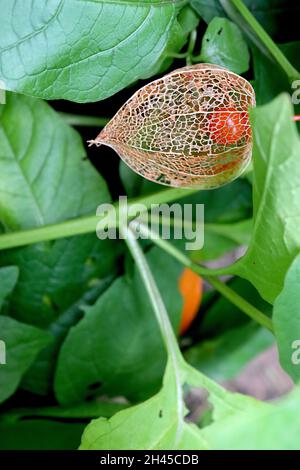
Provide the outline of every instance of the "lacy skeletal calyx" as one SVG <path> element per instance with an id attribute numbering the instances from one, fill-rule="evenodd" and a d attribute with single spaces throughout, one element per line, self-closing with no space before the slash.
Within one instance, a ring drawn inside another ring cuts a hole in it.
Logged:
<path id="1" fill-rule="evenodd" d="M 252 86 L 243 78 L 219 66 L 208 64 L 199 64 L 178 69 L 148 84 L 136 92 L 122 107 L 92 143 L 99 145 L 104 144 L 113 148 L 132 170 L 148 179 L 162 184 L 179 187 L 206 189 L 218 187 L 231 181 L 241 174 L 251 158 L 252 146 L 251 131 L 247 108 L 255 106 L 255 96 Z"/>

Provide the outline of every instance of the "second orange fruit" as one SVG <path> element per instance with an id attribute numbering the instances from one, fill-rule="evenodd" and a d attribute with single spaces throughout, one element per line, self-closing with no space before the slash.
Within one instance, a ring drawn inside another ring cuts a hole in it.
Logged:
<path id="1" fill-rule="evenodd" d="M 188 268 L 185 268 L 179 279 L 179 289 L 181 294 L 183 298 L 183 305 L 180 328 L 180 335 L 183 335 L 188 329 L 196 316 L 200 306 L 202 298 L 203 287 L 202 278 L 198 275 Z"/>

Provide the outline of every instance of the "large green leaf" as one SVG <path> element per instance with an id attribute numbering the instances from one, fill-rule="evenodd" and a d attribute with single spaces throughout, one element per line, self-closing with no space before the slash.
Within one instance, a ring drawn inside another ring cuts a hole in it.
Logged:
<path id="1" fill-rule="evenodd" d="M 162 389 L 154 396 L 145 402 L 117 413 L 110 419 L 100 418 L 91 422 L 84 432 L 80 449 L 85 450 L 118 449 L 177 450 L 190 449 L 207 450 L 212 447 L 202 431 L 195 425 L 186 421 L 187 410 L 185 406 L 182 386 L 189 384 L 204 388 L 209 394 L 209 401 L 213 409 L 213 424 L 207 428 L 214 429 L 214 427 L 236 415 L 245 415 L 254 408 L 266 406 L 250 398 L 227 392 L 214 382 L 182 363 L 179 371 L 169 362 L 166 371 Z"/>
<path id="2" fill-rule="evenodd" d="M 1 342 L 4 342 L 6 354 L 6 364 L 0 364 L 0 402 L 5 400 L 14 393 L 18 386 L 23 375 L 32 363 L 40 350 L 46 345 L 50 338 L 48 333 L 35 327 L 23 324 L 7 316 L 0 316 L 0 334 Z"/>
<path id="3" fill-rule="evenodd" d="M 101 177 L 84 158 L 85 152 L 79 134 L 64 122 L 62 118 L 46 103 L 36 99 L 8 93 L 6 104 L 0 106 L 0 167 L 1 175 L 0 198 L 0 213 L 2 225 L 9 230 L 29 228 L 40 225 L 49 224 L 85 214 L 95 212 L 96 204 L 110 199 L 105 183 Z"/>
<path id="4" fill-rule="evenodd" d="M 99 0 L 89 1 L 79 0 L 75 2 L 58 0 L 40 0 L 34 4 L 20 0 L 13 2 L 1 1 L 0 77 L 7 89 L 49 99 L 62 98 L 80 102 L 97 101 L 110 96 L 143 76 L 149 75 L 167 48 L 172 37 L 172 29 L 183 1 L 161 0 L 121 0 L 117 2 L 110 0 Z"/>
<path id="5" fill-rule="evenodd" d="M 160 392 L 142 404 L 127 409 L 116 414 L 109 421 L 105 418 L 100 418 L 91 422 L 86 429 L 82 438 L 81 450 L 100 450 L 105 449 L 109 450 L 116 449 L 120 450 L 125 449 L 129 450 L 144 449 L 151 450 L 156 449 L 206 449 L 206 442 L 202 440 L 200 432 L 194 424 L 189 425 L 185 423 L 183 413 L 184 411 L 178 403 L 178 397 L 176 391 L 176 384 L 174 374 L 168 366 L 166 375 L 163 386 Z"/>
<path id="6" fill-rule="evenodd" d="M 201 55 L 201 61 L 204 62 L 217 64 L 223 66 L 236 73 L 240 74 L 248 70 L 250 57 L 247 45 L 238 26 L 237 26 L 226 18 L 215 17 L 209 24 L 202 40 Z"/>
<path id="7" fill-rule="evenodd" d="M 85 154 L 79 135 L 60 118 L 47 104 L 36 99 L 8 94 L 6 105 L 0 107 L 0 169 L 1 173 L 0 196 L 0 219 L 7 231 L 29 228 L 52 223 L 89 213 L 94 213 L 99 203 L 111 201 L 106 185 L 101 177 L 84 158 Z M 101 242 L 93 234 L 11 250 L 0 253 L 0 265 L 17 265 L 20 270 L 20 278 L 11 300 L 11 313 L 20 320 L 42 326 L 48 326 L 62 312 L 82 296 L 92 279 L 106 275 L 111 271 L 115 257 L 115 252 L 107 241 Z"/>
<path id="8" fill-rule="evenodd" d="M 9 267 L 4 267 L 0 269 L 0 312 L 5 299 L 11 292 L 15 286 L 16 282 L 17 282 L 19 271 L 17 267 L 15 266 L 7 266 Z"/>
<path id="9" fill-rule="evenodd" d="M 109 285 L 112 281 L 113 277 L 109 276 L 101 281 L 92 280 L 96 285 L 92 288 L 86 291 L 82 297 L 60 315 L 54 322 L 49 325 L 48 330 L 51 335 L 51 340 L 45 349 L 39 353 L 33 365 L 24 376 L 21 384 L 23 388 L 30 390 L 43 395 L 52 392 L 52 386 L 57 358 L 61 345 L 70 328 L 82 318 L 83 314 L 81 308 L 94 303 L 98 297 Z"/>
<path id="10" fill-rule="evenodd" d="M 79 134 L 70 127 L 45 103 L 36 99 L 8 94 L 6 105 L 2 105 L 0 111 L 0 166 L 1 172 L 0 195 L 0 220 L 7 231 L 29 228 L 61 221 L 86 214 L 94 213 L 99 203 L 110 202 L 110 196 L 105 183 L 102 178 L 85 158 L 85 152 Z M 60 317 L 73 308 L 73 321 L 78 320 L 78 308 L 76 304 L 82 302 L 86 293 L 114 271 L 118 249 L 108 240 L 99 241 L 95 235 L 90 234 L 0 252 L 0 265 L 17 265 L 20 271 L 19 281 L 9 300 L 9 313 L 19 320 L 42 327 L 55 329 L 55 322 L 63 323 Z M 38 363 L 32 371 L 32 380 L 27 382 L 33 390 L 44 393 L 49 385 L 49 375 L 54 364 L 48 353 L 47 360 L 43 354 L 42 369 Z M 72 324 L 69 315 L 68 325 Z"/>
<path id="11" fill-rule="evenodd" d="M 156 391 L 160 385 L 166 360 L 166 356 L 158 328 L 152 310 L 139 274 L 135 268 L 132 276 L 126 275 L 117 279 L 113 284 L 99 299 L 93 307 L 86 309 L 84 318 L 75 326 L 71 329 L 63 344 L 59 356 L 55 382 L 56 395 L 59 401 L 64 404 L 81 400 L 97 391 L 103 393 L 124 395 L 133 400 L 139 400 L 149 396 Z M 168 309 L 174 328 L 178 329 L 182 302 L 178 289 L 178 279 L 183 268 L 177 262 L 157 249 L 153 249 L 148 256 L 149 262 L 157 281 Z"/>
<path id="12" fill-rule="evenodd" d="M 292 121 L 292 108 L 288 95 L 281 95 L 269 104 L 252 111 L 251 116 L 254 138 L 254 174 L 253 189 L 254 223 L 251 240 L 247 253 L 237 264 L 232 266 L 229 271 L 247 279 L 252 282 L 264 299 L 272 303 L 282 289 L 285 275 L 289 265 L 300 249 L 300 234 L 299 230 L 300 218 L 300 168 L 299 164 L 300 142 L 296 126 Z"/>
<path id="13" fill-rule="evenodd" d="M 189 33 L 194 30 L 197 26 L 199 22 L 199 18 L 195 11 L 188 5 L 185 5 L 180 11 L 177 17 L 174 21 L 170 32 L 167 45 L 163 53 L 160 57 L 157 63 L 151 68 L 150 72 L 142 75 L 142 78 L 148 78 L 158 73 L 162 73 L 169 69 L 173 61 L 172 55 L 177 53 L 183 47 L 186 42 Z"/>
<path id="14" fill-rule="evenodd" d="M 288 271 L 285 280 L 283 290 L 276 299 L 274 304 L 273 319 L 274 329 L 278 344 L 280 360 L 282 366 L 297 383 L 300 378 L 300 293 L 299 289 L 300 281 L 300 255 L 298 254 Z"/>

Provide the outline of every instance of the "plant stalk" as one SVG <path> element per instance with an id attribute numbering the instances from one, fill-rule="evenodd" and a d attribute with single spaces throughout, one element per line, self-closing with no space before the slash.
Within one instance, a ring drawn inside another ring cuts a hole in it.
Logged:
<path id="1" fill-rule="evenodd" d="M 0 250 L 3 249 L 13 248 L 26 245 L 77 235 L 95 232 L 97 224 L 101 221 L 101 216 L 93 216 L 81 217 L 71 220 L 55 224 L 47 225 L 31 229 L 5 233 L 0 236 Z M 128 209 L 137 203 L 145 206 L 145 211 L 149 209 L 152 205 L 157 205 L 173 201 L 190 195 L 198 191 L 192 190 L 176 188 L 165 190 L 128 201 Z M 116 227 L 118 223 L 119 207 L 119 203 L 113 203 L 110 215 L 103 215 L 108 221 L 107 228 L 112 228 Z"/>
<path id="2" fill-rule="evenodd" d="M 105 127 L 105 126 L 110 120 L 110 118 L 99 117 L 89 116 L 84 115 L 72 114 L 60 112 L 60 116 L 64 119 L 64 121 L 70 125 L 75 126 L 97 127 Z"/>

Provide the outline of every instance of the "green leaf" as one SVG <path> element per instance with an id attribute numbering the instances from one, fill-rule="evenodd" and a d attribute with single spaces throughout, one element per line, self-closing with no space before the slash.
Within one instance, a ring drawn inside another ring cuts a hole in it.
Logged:
<path id="1" fill-rule="evenodd" d="M 199 18 L 195 11 L 188 5 L 186 5 L 180 12 L 177 18 L 178 22 L 180 25 L 185 34 L 189 34 L 191 32 L 196 28 L 197 28 L 199 22 Z"/>
<path id="2" fill-rule="evenodd" d="M 274 303 L 273 318 L 274 329 L 278 344 L 280 362 L 285 371 L 292 377 L 295 382 L 298 382 L 300 378 L 300 294 L 299 290 L 300 276 L 300 255 L 298 254 L 288 270 L 285 280 L 283 290 L 276 299 Z"/>
<path id="3" fill-rule="evenodd" d="M 52 385 L 58 354 L 61 346 L 70 328 L 78 322 L 83 316 L 82 307 L 93 304 L 102 292 L 109 286 L 113 279 L 111 275 L 106 278 L 97 282 L 94 281 L 96 285 L 91 289 L 87 290 L 82 297 L 66 310 L 49 326 L 48 330 L 51 335 L 51 340 L 45 349 L 39 353 L 32 367 L 25 374 L 22 381 L 22 387 L 30 391 L 43 395 L 52 392 Z"/>
<path id="4" fill-rule="evenodd" d="M 0 402 L 2 402 L 14 393 L 18 386 L 23 375 L 32 363 L 40 350 L 47 344 L 50 339 L 48 333 L 31 326 L 23 324 L 7 316 L 0 316 L 0 326 L 1 342 L 4 342 L 6 355 L 4 364 L 0 363 Z"/>
<path id="5" fill-rule="evenodd" d="M 79 444 L 81 435 L 85 425 L 82 423 L 65 423 L 46 420 L 28 420 L 15 423 L 0 423 L 0 430 L 1 436 L 0 445 L 0 449 L 5 450 L 76 450 Z"/>
<path id="6" fill-rule="evenodd" d="M 109 421 L 101 418 L 91 423 L 84 432 L 81 449 L 175 449 L 209 449 L 209 446 L 201 431 L 196 425 L 188 423 L 185 419 L 187 412 L 184 400 L 184 392 L 189 386 L 205 388 L 209 395 L 209 402 L 213 408 L 212 418 L 215 424 L 238 413 L 251 411 L 254 406 L 262 406 L 257 402 L 249 398 L 226 392 L 222 387 L 188 365 L 183 359 L 170 323 L 164 303 L 151 272 L 150 266 L 136 240 L 134 232 L 136 226 L 132 225 L 128 228 L 123 225 L 121 230 L 131 254 L 136 263 L 152 307 L 152 311 L 158 323 L 168 355 L 167 365 L 161 390 L 155 396 L 143 403 L 116 414 Z M 139 426 L 142 421 L 143 427 Z"/>
<path id="7" fill-rule="evenodd" d="M 181 409 L 177 402 L 176 385 L 170 365 L 167 369 L 163 387 L 159 393 L 142 404 L 127 409 L 116 414 L 109 420 L 102 418 L 92 421 L 83 434 L 80 450 L 100 450 L 104 449 L 111 450 L 116 449 L 120 450 L 125 449 L 129 450 L 144 449 L 150 450 L 167 449 L 190 449 L 195 448 L 202 449 L 206 448 L 205 441 L 202 441 L 200 433 L 194 424 L 188 425 L 184 423 L 182 414 L 180 413 Z M 141 422 L 143 425 L 141 429 Z"/>
<path id="8" fill-rule="evenodd" d="M 214 427 L 204 429 L 203 434 L 213 449 L 224 450 L 300 450 L 299 438 L 300 430 L 300 425 L 298 417 L 300 402 L 300 391 L 298 386 L 289 396 L 276 403 L 276 406 L 268 406 L 253 408 L 251 412 L 246 415 L 236 415 Z"/>
<path id="9" fill-rule="evenodd" d="M 247 45 L 239 28 L 233 23 L 227 19 L 215 17 L 209 24 L 202 40 L 201 55 L 201 61 L 204 62 L 217 64 L 225 67 L 236 73 L 240 74 L 248 70 L 250 57 Z"/>
<path id="10" fill-rule="evenodd" d="M 45 103 L 35 99 L 8 94 L 6 105 L 2 105 L 0 111 L 0 164 L 1 178 L 0 201 L 0 219 L 7 231 L 30 228 L 61 221 L 86 214 L 94 213 L 100 203 L 111 201 L 105 182 L 85 158 L 85 152 L 79 135 L 70 127 Z M 7 251 L 0 253 L 0 265 L 17 265 L 20 270 L 19 280 L 10 302 L 11 314 L 20 320 L 42 326 L 47 326 L 82 296 L 92 279 L 104 277 L 112 270 L 116 256 L 116 252 L 108 241 L 100 242 L 95 235 L 89 235 L 70 238 Z"/>
<path id="11" fill-rule="evenodd" d="M 266 349 L 274 343 L 274 336 L 267 330 L 252 322 L 230 330 L 218 337 L 211 340 L 203 341 L 196 345 L 186 351 L 185 356 L 186 360 L 194 367 L 215 380 L 222 381 L 230 379 L 236 376 L 248 362 L 258 354 Z"/>
<path id="12" fill-rule="evenodd" d="M 93 307 L 86 309 L 84 318 L 75 326 L 71 329 L 60 351 L 56 373 L 55 384 L 56 395 L 60 403 L 65 404 L 82 400 L 96 391 L 111 395 L 124 395 L 132 400 L 141 400 L 157 391 L 160 385 L 166 360 L 166 356 L 163 345 L 150 303 L 137 270 L 135 270 L 132 276 L 126 275 L 117 279 L 112 285 L 98 300 Z M 159 249 L 150 250 L 148 259 L 169 311 L 173 327 L 178 331 L 182 301 L 178 288 L 178 280 L 182 270 L 182 266 L 167 255 L 163 255 Z"/>
<path id="13" fill-rule="evenodd" d="M 151 77 L 156 74 L 161 73 L 169 69 L 173 61 L 172 55 L 180 51 L 186 42 L 188 37 L 188 34 L 196 28 L 199 22 L 199 17 L 189 5 L 185 5 L 180 11 L 177 17 L 174 21 L 171 29 L 169 34 L 168 43 L 163 53 L 159 59 L 156 65 L 152 67 L 150 71 L 146 75 L 142 74 L 142 78 L 147 78 Z"/>
<path id="14" fill-rule="evenodd" d="M 210 449 L 210 444 L 204 436 L 203 430 L 198 429 L 196 425 L 188 422 L 184 419 L 187 414 L 187 410 L 184 406 L 182 389 L 178 391 L 178 376 L 168 362 L 162 389 L 154 396 L 145 402 L 117 413 L 110 419 L 100 418 L 91 422 L 84 431 L 80 450 L 99 450 L 103 449 L 110 450 L 116 449 L 121 450 L 143 449 L 152 450 L 184 450 L 191 449 L 206 450 Z M 213 426 L 217 426 L 236 414 L 245 414 L 255 407 L 266 406 L 250 398 L 227 392 L 217 384 L 183 363 L 179 370 L 181 385 L 188 384 L 205 388 L 209 395 L 209 401 L 213 408 Z"/>
<path id="15" fill-rule="evenodd" d="M 204 20 L 207 24 L 208 23 L 215 17 L 225 16 L 225 13 L 219 1 L 220 0 L 190 0 L 190 2 L 192 6 L 199 14 Z"/>
<path id="16" fill-rule="evenodd" d="M 0 47 L 0 79 L 4 82 L 7 89 L 47 99 L 56 99 L 61 98 L 79 102 L 97 101 L 110 96 L 144 76 L 149 75 L 168 46 L 171 39 L 173 26 L 180 8 L 184 2 L 167 0 L 162 3 L 158 0 L 121 0 L 117 2 L 106 0 L 66 2 L 59 0 L 40 0 L 33 8 L 31 3 L 19 1 L 13 2 L 1 1 L 1 11 L 0 28 L 2 32 Z"/>
<path id="17" fill-rule="evenodd" d="M 72 127 L 68 126 L 60 116 L 46 103 L 36 99 L 11 94 L 7 94 L 7 104 L 0 106 L 0 167 L 1 175 L 0 202 L 0 210 L 1 222 L 7 230 L 27 229 L 33 227 L 57 222 L 89 213 L 95 212 L 96 204 L 110 199 L 106 186 L 102 178 L 85 158 L 86 154 L 79 135 Z"/>
<path id="18" fill-rule="evenodd" d="M 0 269 L 0 312 L 5 299 L 12 291 L 14 288 L 18 278 L 19 272 L 18 268 L 15 266 L 10 266 L 8 267 L 4 267 Z"/>
<path id="19" fill-rule="evenodd" d="M 265 300 L 272 303 L 282 289 L 285 275 L 289 265 L 300 249 L 300 234 L 298 229 L 300 222 L 299 204 L 300 200 L 300 168 L 299 164 L 300 142 L 296 126 L 291 120 L 292 108 L 288 95 L 281 95 L 269 104 L 251 111 L 251 118 L 253 126 L 254 144 L 253 156 L 254 160 L 253 202 L 254 208 L 254 226 L 250 243 L 247 253 L 234 265 L 227 270 L 250 280 Z"/>
<path id="20" fill-rule="evenodd" d="M 98 205 L 111 200 L 105 182 L 85 157 L 85 152 L 79 134 L 64 122 L 47 104 L 39 100 L 27 97 L 8 94 L 7 104 L 0 107 L 0 165 L 1 173 L 0 206 L 0 219 L 7 231 L 29 228 L 57 222 L 95 212 Z M 78 302 L 82 304 L 86 292 L 113 274 L 119 250 L 114 242 L 107 240 L 99 241 L 94 234 L 89 234 L 0 252 L 0 265 L 17 265 L 20 272 L 18 283 L 8 302 L 9 313 L 18 320 L 45 328 L 55 329 L 55 322 L 61 323 L 60 318 Z M 42 358 L 42 367 L 38 361 L 28 373 L 31 378 L 26 375 L 27 388 L 39 393 L 44 393 L 49 389 L 51 372 L 53 368 L 54 352 L 49 345 L 52 352 Z M 73 317 L 74 321 L 78 320 L 78 307 Z"/>

